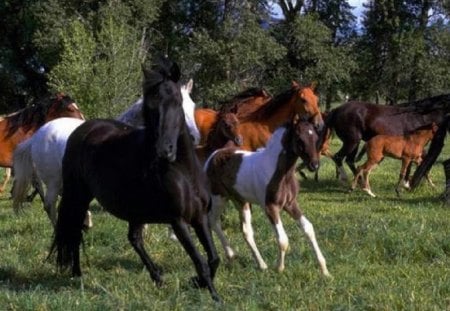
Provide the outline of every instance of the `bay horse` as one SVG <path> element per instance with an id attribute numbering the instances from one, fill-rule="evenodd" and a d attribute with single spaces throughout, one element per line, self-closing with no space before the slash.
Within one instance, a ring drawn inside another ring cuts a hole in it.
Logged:
<path id="1" fill-rule="evenodd" d="M 344 181 L 348 180 L 347 176 L 343 167 L 343 163 L 344 159 L 354 174 L 356 174 L 355 159 L 358 149 L 361 140 L 366 141 L 379 134 L 388 135 L 407 135 L 422 126 L 430 124 L 434 122 L 438 125 L 443 119 L 446 112 L 450 110 L 450 95 L 442 95 L 411 103 L 409 106 L 388 106 L 356 101 L 348 102 L 332 110 L 325 120 L 325 127 L 319 139 L 321 142 L 326 134 L 326 129 L 331 128 L 343 143 L 341 149 L 332 157 L 335 163 L 339 172 L 339 178 Z M 429 105 L 424 105 L 425 101 Z"/>
<path id="2" fill-rule="evenodd" d="M 83 219 L 91 201 L 95 198 L 112 215 L 128 222 L 129 226 L 128 239 L 149 272 L 151 277 L 157 285 L 162 285 L 162 270 L 151 260 L 144 247 L 143 230 L 145 223 L 170 223 L 179 241 L 192 260 L 198 275 L 194 280 L 198 286 L 208 288 L 214 300 L 219 301 L 219 296 L 213 284 L 213 280 L 219 263 L 219 258 L 212 239 L 207 217 L 207 213 L 210 206 L 210 197 L 205 176 L 195 155 L 193 143 L 185 122 L 179 85 L 180 71 L 176 64 L 165 58 L 161 58 L 158 65 L 151 70 L 144 69 L 143 102 L 144 128 L 136 128 L 115 120 L 100 119 L 87 121 L 75 129 L 68 139 L 65 154 L 63 158 L 63 187 L 54 239 L 49 256 L 56 253 L 57 265 L 62 268 L 71 267 L 73 276 L 81 276 L 80 259 Z M 207 261 L 203 258 L 189 234 L 188 223 L 192 226 L 207 254 Z"/>
<path id="3" fill-rule="evenodd" d="M 250 247 L 260 269 L 267 269 L 267 266 L 257 248 L 253 236 L 253 229 L 251 223 L 251 210 L 246 202 L 256 203 L 263 208 L 275 231 L 279 248 L 279 252 L 277 268 L 281 273 L 285 267 L 284 262 L 285 254 L 288 248 L 288 238 L 283 227 L 280 215 L 280 211 L 286 211 L 304 231 L 310 242 L 319 263 L 322 273 L 327 276 L 329 275 L 324 257 L 317 243 L 313 226 L 299 208 L 297 201 L 297 195 L 299 188 L 295 172 L 296 161 L 300 157 L 307 163 L 310 170 L 317 169 L 319 161 L 316 146 L 318 136 L 313 125 L 306 121 L 296 119 L 276 129 L 265 147 L 255 152 L 240 150 L 233 148 L 226 148 L 217 150 L 210 156 L 205 164 L 204 168 L 209 178 L 213 199 L 213 204 L 210 214 L 210 220 L 212 228 L 218 235 L 226 254 L 229 259 L 234 258 L 234 252 L 225 237 L 221 227 L 220 216 L 224 208 L 227 199 L 233 200 L 240 211 L 241 226 L 246 242 Z"/>
<path id="4" fill-rule="evenodd" d="M 51 120 L 62 117 L 68 117 L 84 119 L 84 117 L 74 100 L 68 96 L 62 93 L 53 95 L 49 95 L 36 101 L 31 105 L 11 114 L 4 116 L 0 119 L 0 167 L 7 168 L 3 183 L 0 188 L 0 192 L 4 191 L 11 175 L 9 169 L 13 164 L 13 153 L 17 145 L 28 138 L 40 127 L 45 123 Z"/>
<path id="5" fill-rule="evenodd" d="M 355 189 L 360 177 L 362 177 L 363 183 L 363 190 L 373 197 L 375 196 L 370 187 L 369 180 L 369 175 L 372 169 L 386 156 L 402 160 L 402 164 L 397 185 L 395 189 L 397 194 L 400 195 L 400 188 L 402 184 L 406 184 L 406 172 L 409 165 L 413 162 L 419 165 L 422 161 L 422 155 L 426 144 L 432 139 L 438 128 L 436 124 L 432 124 L 423 126 L 411 133 L 406 135 L 378 135 L 373 137 L 366 143 L 367 157 L 367 161 L 357 168 L 356 174 L 352 183 L 351 190 Z"/>

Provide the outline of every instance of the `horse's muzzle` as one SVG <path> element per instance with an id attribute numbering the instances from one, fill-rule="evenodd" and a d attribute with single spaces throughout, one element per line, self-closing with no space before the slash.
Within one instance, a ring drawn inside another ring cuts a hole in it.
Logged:
<path id="1" fill-rule="evenodd" d="M 307 167 L 309 171 L 313 172 L 318 170 L 319 166 L 319 162 L 317 161 L 312 161 L 310 162 L 309 162 Z"/>
<path id="2" fill-rule="evenodd" d="M 242 135 L 239 135 L 235 137 L 234 142 L 237 146 L 242 146 L 243 144 L 243 139 Z"/>

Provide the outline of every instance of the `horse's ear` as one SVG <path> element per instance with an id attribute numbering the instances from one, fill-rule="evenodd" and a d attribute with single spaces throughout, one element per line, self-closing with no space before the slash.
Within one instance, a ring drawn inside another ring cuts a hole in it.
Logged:
<path id="1" fill-rule="evenodd" d="M 193 86 L 193 79 L 191 78 L 186 85 L 186 89 L 189 94 L 191 93 Z"/>
<path id="2" fill-rule="evenodd" d="M 317 87 L 317 83 L 318 85 L 317 81 L 313 81 L 310 85 L 310 89 L 311 87 L 312 91 L 315 91 Z"/>
<path id="3" fill-rule="evenodd" d="M 291 82 L 292 88 L 299 88 L 300 86 L 300 85 L 297 81 L 293 80 L 292 79 L 292 84 Z"/>
<path id="4" fill-rule="evenodd" d="M 170 77 L 172 81 L 177 82 L 180 80 L 181 75 L 181 71 L 177 63 L 173 62 L 171 67 L 170 70 Z"/>

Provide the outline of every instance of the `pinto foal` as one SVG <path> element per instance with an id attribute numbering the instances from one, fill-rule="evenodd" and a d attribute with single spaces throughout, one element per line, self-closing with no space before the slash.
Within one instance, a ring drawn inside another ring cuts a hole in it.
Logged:
<path id="1" fill-rule="evenodd" d="M 260 254 L 254 241 L 250 206 L 247 202 L 259 204 L 264 210 L 276 233 L 279 247 L 279 254 L 277 268 L 280 272 L 284 270 L 284 261 L 286 252 L 288 248 L 288 239 L 279 214 L 283 209 L 292 217 L 303 230 L 311 243 L 323 274 L 329 276 L 325 259 L 317 243 L 313 226 L 303 214 L 297 203 L 298 183 L 295 173 L 296 160 L 300 157 L 308 164 L 308 168 L 312 171 L 318 168 L 318 155 L 316 147 L 318 137 L 312 123 L 295 120 L 275 131 L 265 147 L 258 151 L 253 152 L 227 148 L 217 150 L 209 157 L 204 167 L 210 180 L 213 203 L 209 216 L 212 229 L 217 233 L 227 256 L 230 259 L 234 257 L 234 253 L 224 235 L 221 227 L 220 216 L 224 208 L 227 199 L 232 199 L 240 210 L 243 235 L 251 249 L 254 257 L 261 269 L 267 269 L 267 265 Z"/>
<path id="2" fill-rule="evenodd" d="M 386 156 L 402 160 L 402 166 L 400 171 L 399 180 L 395 189 L 397 194 L 400 195 L 400 188 L 402 183 L 406 184 L 408 182 L 405 178 L 407 169 L 410 163 L 414 162 L 419 165 L 421 163 L 424 147 L 432 138 L 438 127 L 434 122 L 430 125 L 423 126 L 410 134 L 406 135 L 378 135 L 369 140 L 366 144 L 367 152 L 367 161 L 357 168 L 356 174 L 352 183 L 351 190 L 355 190 L 358 180 L 361 176 L 363 180 L 362 190 L 368 193 L 370 196 L 375 197 L 375 194 L 371 190 L 369 182 L 369 175 L 371 170 Z"/>

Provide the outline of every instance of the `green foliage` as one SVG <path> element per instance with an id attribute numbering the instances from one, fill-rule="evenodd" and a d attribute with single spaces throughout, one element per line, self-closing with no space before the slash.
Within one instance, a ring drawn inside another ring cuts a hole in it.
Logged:
<path id="1" fill-rule="evenodd" d="M 118 7 L 106 7 L 97 32 L 93 34 L 86 25 L 79 21 L 74 21 L 71 26 L 61 35 L 63 39 L 63 51 L 60 63 L 54 67 L 49 76 L 50 86 L 56 90 L 62 90 L 72 95 L 80 104 L 84 113 L 90 118 L 99 117 L 115 117 L 135 100 L 141 94 L 140 83 L 141 79 L 140 70 L 140 65 L 143 59 L 140 47 L 141 33 L 125 23 L 114 12 Z"/>
<path id="2" fill-rule="evenodd" d="M 184 57 L 183 67 L 187 76 L 195 74 L 196 88 L 202 95 L 203 100 L 209 103 L 214 103 L 223 98 L 236 93 L 248 87 L 261 85 L 264 80 L 267 67 L 284 57 L 285 49 L 274 41 L 269 32 L 261 27 L 255 17 L 247 11 L 242 10 L 238 19 L 231 18 L 224 21 L 213 31 L 203 28 L 193 33 L 189 49 Z"/>

